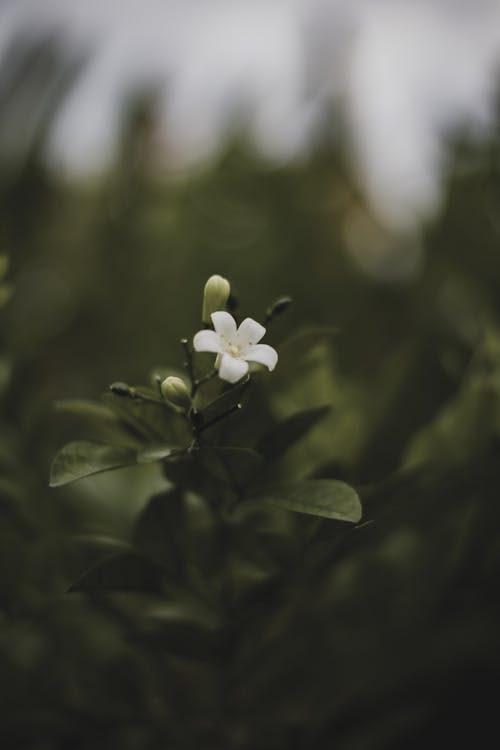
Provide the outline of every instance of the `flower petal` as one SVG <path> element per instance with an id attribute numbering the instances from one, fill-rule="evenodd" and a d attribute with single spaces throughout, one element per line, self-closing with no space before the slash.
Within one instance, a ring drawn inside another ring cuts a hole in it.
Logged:
<path id="1" fill-rule="evenodd" d="M 257 344 L 263 337 L 266 331 L 265 327 L 254 320 L 246 317 L 240 325 L 237 332 L 237 341 L 241 351 L 244 352 L 247 347 Z"/>
<path id="2" fill-rule="evenodd" d="M 228 313 L 224 311 L 218 311 L 211 314 L 211 318 L 216 332 L 221 338 L 231 342 L 236 338 L 236 323 L 233 317 Z"/>
<path id="3" fill-rule="evenodd" d="M 221 360 L 219 370 L 219 377 L 224 380 L 230 383 L 234 383 L 241 379 L 247 373 L 249 368 L 248 363 L 240 359 L 237 359 L 227 354 L 223 354 Z"/>
<path id="4" fill-rule="evenodd" d="M 216 332 L 209 330 L 203 330 L 196 333 L 193 340 L 193 346 L 196 351 L 202 351 L 218 353 L 222 351 L 222 346 L 220 337 Z"/>
<path id="5" fill-rule="evenodd" d="M 265 344 L 260 344 L 254 346 L 248 347 L 242 355 L 241 355 L 245 360 L 259 363 L 265 365 L 271 371 L 275 369 L 278 359 L 278 354 L 274 348 Z"/>

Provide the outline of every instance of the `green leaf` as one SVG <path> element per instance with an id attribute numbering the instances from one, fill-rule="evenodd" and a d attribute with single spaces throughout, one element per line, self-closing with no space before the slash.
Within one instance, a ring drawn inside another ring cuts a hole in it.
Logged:
<path id="1" fill-rule="evenodd" d="M 236 384 L 225 388 L 221 394 L 208 404 L 201 410 L 201 415 L 204 423 L 210 422 L 215 418 L 228 410 L 240 401 L 250 383 L 250 378 L 247 376 Z"/>
<path id="2" fill-rule="evenodd" d="M 160 410 L 156 404 L 148 404 L 143 401 L 120 397 L 110 392 L 102 394 L 102 400 L 116 415 L 138 442 L 162 440 L 163 434 L 157 423 L 159 417 L 163 416 L 163 412 L 167 413 L 166 409 Z"/>
<path id="3" fill-rule="evenodd" d="M 118 446 L 112 446 L 90 441 L 77 441 L 68 444 L 62 448 L 56 456 L 51 466 L 50 487 L 56 487 L 64 485 L 90 475 L 136 463 L 138 455 L 134 449 Z"/>
<path id="4" fill-rule="evenodd" d="M 146 443 L 168 443 L 175 445 L 182 444 L 188 441 L 190 437 L 190 432 L 185 418 L 166 405 L 158 402 L 152 403 L 146 400 L 119 397 L 110 392 L 103 395 L 103 400 L 117 415 L 139 442 Z M 140 389 L 142 394 L 146 393 L 147 389 Z"/>
<path id="5" fill-rule="evenodd" d="M 79 534 L 71 535 L 71 540 L 85 547 L 94 548 L 102 552 L 105 551 L 109 553 L 127 552 L 131 550 L 131 547 L 129 543 L 121 539 L 107 535 L 83 533 L 84 534 Z"/>
<path id="6" fill-rule="evenodd" d="M 0 396 L 2 396 L 7 389 L 10 383 L 13 370 L 13 364 L 10 358 L 1 354 L 0 359 Z"/>
<path id="7" fill-rule="evenodd" d="M 152 497 L 139 516 L 134 526 L 133 537 L 134 546 L 140 551 L 166 569 L 173 577 L 178 577 L 182 568 L 182 546 L 179 540 L 182 534 L 183 505 L 181 492 L 169 491 Z"/>
<path id="8" fill-rule="evenodd" d="M 262 457 L 257 451 L 245 448 L 227 447 L 215 447 L 203 446 L 200 451 L 200 458 L 206 469 L 219 479 L 226 481 L 235 482 L 239 485 L 243 485 L 255 478 L 262 466 Z"/>
<path id="9" fill-rule="evenodd" d="M 0 284 L 0 307 L 2 307 L 9 301 L 12 296 L 14 289 L 13 285 L 6 283 Z"/>
<path id="10" fill-rule="evenodd" d="M 205 574 L 210 568 L 216 557 L 213 546 L 214 518 L 209 504 L 199 495 L 169 490 L 151 499 L 138 518 L 133 531 L 133 542 L 137 550 L 156 562 L 168 572 L 168 582 L 177 584 L 194 575 L 194 566 Z"/>
<path id="11" fill-rule="evenodd" d="M 360 500 L 355 490 L 350 486 L 340 481 L 325 479 L 314 479 L 310 480 L 304 480 L 291 484 L 272 487 L 267 489 L 256 500 L 293 511 L 327 518 L 356 523 L 361 519 L 362 512 Z"/>
<path id="12" fill-rule="evenodd" d="M 283 371 L 289 367 L 293 367 L 296 362 L 298 353 L 302 356 L 317 345 L 330 340 L 338 333 L 338 327 L 326 325 L 324 326 L 304 327 L 300 329 L 282 343 L 279 349 L 280 363 L 280 370 Z"/>
<path id="13" fill-rule="evenodd" d="M 153 444 L 144 447 L 137 452 L 137 463 L 151 463 L 163 460 L 163 459 L 173 455 L 177 455 L 181 452 L 180 448 L 164 444 Z"/>
<path id="14" fill-rule="evenodd" d="M 106 558 L 89 569 L 70 587 L 69 592 L 128 591 L 137 591 L 158 593 L 162 591 L 162 569 L 149 560 L 133 552 L 125 552 Z"/>
<path id="15" fill-rule="evenodd" d="M 75 417 L 82 426 L 86 437 L 108 443 L 118 443 L 132 447 L 140 444 L 137 433 L 129 428 L 123 419 L 108 405 L 101 402 L 81 399 L 66 399 L 55 402 L 55 410 L 59 413 Z"/>
<path id="16" fill-rule="evenodd" d="M 331 407 L 327 405 L 302 411 L 287 418 L 278 424 L 269 432 L 260 439 L 256 447 L 257 451 L 267 460 L 274 460 L 283 454 L 304 436 L 331 411 Z"/>
<path id="17" fill-rule="evenodd" d="M 62 413 L 68 413 L 77 416 L 93 419 L 114 422 L 118 421 L 116 416 L 110 408 L 98 402 L 84 399 L 64 399 L 56 401 L 54 405 L 57 412 Z"/>

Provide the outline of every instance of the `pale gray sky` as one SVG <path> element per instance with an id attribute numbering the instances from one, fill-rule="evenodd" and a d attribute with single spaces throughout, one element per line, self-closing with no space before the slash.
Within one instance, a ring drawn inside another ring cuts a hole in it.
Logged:
<path id="1" fill-rule="evenodd" d="M 278 162 L 302 156 L 314 145 L 315 134 L 327 111 L 336 111 L 347 132 L 352 162 L 374 211 L 384 223 L 396 229 L 408 227 L 433 213 L 439 203 L 441 181 L 446 160 L 445 139 L 459 126 L 478 138 L 490 128 L 500 65 L 500 0 L 85 0 L 5 0 L 0 5 L 0 60 L 12 36 L 31 29 L 38 34 L 58 29 L 69 53 L 91 50 L 87 65 L 59 114 L 50 139 L 49 156 L 54 165 L 81 176 L 103 169 L 113 160 L 122 103 L 128 93 L 152 81 L 160 90 L 161 135 L 171 168 L 201 165 L 218 152 L 237 115 L 244 112 L 249 134 L 263 155 Z"/>

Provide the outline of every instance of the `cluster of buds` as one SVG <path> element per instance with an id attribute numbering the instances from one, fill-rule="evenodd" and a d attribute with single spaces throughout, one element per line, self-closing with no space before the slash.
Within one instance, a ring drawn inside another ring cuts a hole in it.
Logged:
<path id="1" fill-rule="evenodd" d="M 227 383 L 236 384 L 243 380 L 248 381 L 249 363 L 253 363 L 267 367 L 269 371 L 273 371 L 278 361 L 278 355 L 275 349 L 269 345 L 259 343 L 266 332 L 266 328 L 248 316 L 238 325 L 235 319 L 227 310 L 221 309 L 227 305 L 231 295 L 231 288 L 228 280 L 218 275 L 212 275 L 205 284 L 202 311 L 202 319 L 205 327 L 194 335 L 192 349 L 187 339 L 181 340 L 186 356 L 186 366 L 189 378 L 189 383 L 180 377 L 171 375 L 157 382 L 164 402 L 184 412 L 192 424 L 193 428 L 197 428 L 196 422 L 198 414 L 193 402 L 199 387 L 216 376 Z M 144 389 L 139 387 L 135 388 L 121 382 L 116 382 L 109 387 L 116 396 L 131 398 L 140 401 L 157 401 L 157 397 L 153 396 Z M 207 352 L 215 354 L 214 368 L 210 372 L 197 379 L 193 359 L 193 352 Z M 265 322 L 267 324 L 290 304 L 291 298 L 281 297 L 266 311 Z"/>
<path id="2" fill-rule="evenodd" d="M 195 334 L 191 347 L 187 338 L 181 341 L 185 351 L 187 372 L 190 380 L 172 374 L 159 383 L 163 401 L 186 414 L 192 426 L 194 437 L 193 446 L 197 445 L 198 436 L 204 430 L 241 408 L 240 402 L 233 405 L 207 422 L 204 422 L 194 403 L 195 396 L 199 388 L 207 381 L 217 376 L 222 380 L 231 384 L 241 384 L 244 388 L 248 381 L 249 363 L 255 363 L 266 366 L 270 371 L 274 370 L 278 361 L 278 354 L 274 348 L 260 342 L 266 332 L 266 328 L 255 320 L 247 317 L 238 325 L 235 319 L 226 309 L 231 298 L 231 287 L 229 281 L 220 275 L 212 275 L 205 283 L 202 310 L 202 321 L 204 328 Z M 214 368 L 202 377 L 197 377 L 193 357 L 194 352 L 209 352 L 215 355 Z M 291 301 L 289 297 L 281 297 L 266 311 L 265 321 L 266 325 L 284 310 Z"/>

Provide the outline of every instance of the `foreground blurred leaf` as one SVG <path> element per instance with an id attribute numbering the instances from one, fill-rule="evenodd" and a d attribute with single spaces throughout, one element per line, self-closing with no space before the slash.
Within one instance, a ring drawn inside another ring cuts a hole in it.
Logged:
<path id="1" fill-rule="evenodd" d="M 71 540 L 85 547 L 92 548 L 101 552 L 106 551 L 110 554 L 114 553 L 131 551 L 131 547 L 129 543 L 121 539 L 115 537 L 99 534 L 90 534 L 76 534 L 71 536 Z"/>
<path id="2" fill-rule="evenodd" d="M 5 283 L 0 285 L 0 307 L 3 307 L 10 299 L 13 293 L 14 289 L 12 285 Z"/>
<path id="3" fill-rule="evenodd" d="M 161 592 L 162 571 L 159 567 L 149 560 L 135 553 L 127 552 L 109 557 L 87 570 L 70 588 L 69 592 L 88 591 L 130 591 Z"/>
<path id="4" fill-rule="evenodd" d="M 319 326 L 303 327 L 284 341 L 280 348 L 280 370 L 284 372 L 289 368 L 293 368 L 296 363 L 298 352 L 302 356 L 307 353 L 316 346 L 326 341 L 330 341 L 334 336 L 338 334 L 338 328 L 334 326 L 327 325 Z"/>
<path id="5" fill-rule="evenodd" d="M 278 424 L 259 441 L 256 447 L 257 451 L 267 460 L 273 460 L 279 457 L 303 437 L 320 421 L 330 412 L 331 407 L 327 405 L 306 410 L 293 415 Z"/>
<path id="6" fill-rule="evenodd" d="M 60 450 L 53 461 L 51 469 L 50 486 L 55 487 L 61 486 L 77 480 L 81 478 L 112 469 L 134 464 L 137 460 L 137 452 L 133 449 L 124 447 L 107 445 L 89 441 L 77 441 L 68 444 Z"/>
<path id="7" fill-rule="evenodd" d="M 262 465 L 262 457 L 257 451 L 245 448 L 229 447 L 215 447 L 203 446 L 200 452 L 200 457 L 206 469 L 219 479 L 223 481 L 236 482 L 238 485 L 247 483 L 254 479 Z"/>
<path id="8" fill-rule="evenodd" d="M 188 578 L 199 577 L 196 569 L 204 575 L 211 569 L 217 556 L 214 547 L 214 515 L 206 500 L 197 494 L 170 490 L 152 497 L 137 519 L 133 532 L 133 541 L 137 550 L 160 565 L 168 574 L 168 584 L 186 582 Z"/>
<path id="9" fill-rule="evenodd" d="M 10 263 L 9 257 L 8 256 L 4 254 L 0 254 L 0 280 L 3 280 L 9 269 Z"/>
<path id="10" fill-rule="evenodd" d="M 101 402 L 82 399 L 65 399 L 55 402 L 55 410 L 59 413 L 75 417 L 85 430 L 85 437 L 112 443 L 118 442 L 122 445 L 140 445 L 140 441 L 135 432 L 131 430 L 123 419 L 108 405 Z"/>
<path id="11" fill-rule="evenodd" d="M 327 518 L 356 523 L 361 519 L 362 512 L 360 500 L 355 490 L 350 486 L 337 480 L 321 479 L 313 479 L 269 488 L 256 499 L 260 501 L 293 511 Z"/>
<path id="12" fill-rule="evenodd" d="M 0 354 L 0 397 L 3 395 L 10 383 L 13 369 L 13 364 L 9 357 Z"/>
<path id="13" fill-rule="evenodd" d="M 133 533 L 134 544 L 138 550 L 154 560 L 172 575 L 178 577 L 182 568 L 182 546 L 179 542 L 182 531 L 182 494 L 175 492 L 166 492 L 152 497 L 137 519 Z"/>
<path id="14" fill-rule="evenodd" d="M 431 421 L 414 436 L 407 447 L 404 459 L 406 467 L 438 464 L 459 468 L 477 463 L 490 445 L 493 446 L 500 436 L 500 335 L 495 330 L 490 330 L 475 352 L 458 391 L 442 407 Z"/>

